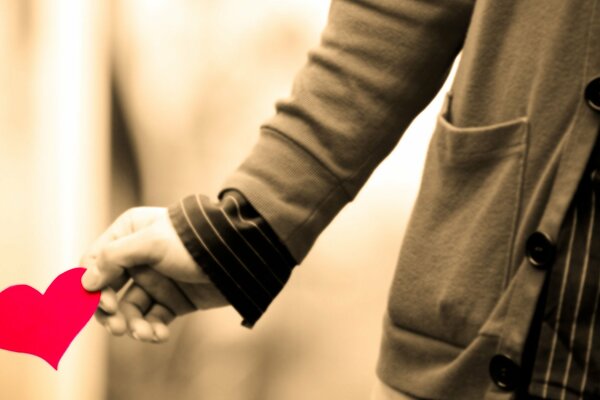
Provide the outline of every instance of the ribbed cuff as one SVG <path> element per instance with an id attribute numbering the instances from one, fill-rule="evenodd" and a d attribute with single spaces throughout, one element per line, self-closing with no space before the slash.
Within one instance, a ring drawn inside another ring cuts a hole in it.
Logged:
<path id="1" fill-rule="evenodd" d="M 169 214 L 175 229 L 187 250 L 224 296 L 243 317 L 242 325 L 252 327 L 265 311 L 286 283 L 296 262 L 267 223 L 244 197 L 241 193 L 231 190 L 222 194 L 220 202 L 216 204 L 209 201 L 207 197 L 196 195 L 189 196 L 169 208 Z"/>

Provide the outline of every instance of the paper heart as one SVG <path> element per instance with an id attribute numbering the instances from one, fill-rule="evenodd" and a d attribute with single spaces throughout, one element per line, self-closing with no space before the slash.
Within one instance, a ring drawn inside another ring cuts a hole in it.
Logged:
<path id="1" fill-rule="evenodd" d="M 9 287 L 0 293 L 0 348 L 16 352 L 32 354 L 43 359 L 51 365 L 54 369 L 58 369 L 59 361 L 73 340 L 90 319 L 97 307 L 100 299 L 100 292 L 87 292 L 80 283 L 85 268 L 79 267 L 67 271 L 58 276 L 50 285 L 44 294 L 27 285 L 17 285 Z"/>

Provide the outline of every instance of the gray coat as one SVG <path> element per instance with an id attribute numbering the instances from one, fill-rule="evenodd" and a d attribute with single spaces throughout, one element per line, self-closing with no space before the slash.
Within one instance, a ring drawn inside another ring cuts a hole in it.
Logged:
<path id="1" fill-rule="evenodd" d="M 541 231 L 551 247 L 599 132 L 600 114 L 594 107 L 594 94 L 584 95 L 587 86 L 600 75 L 600 0 L 334 0 L 322 41 L 296 79 L 291 97 L 278 103 L 277 114 L 263 125 L 257 146 L 224 186 L 240 189 L 274 229 L 298 261 L 302 260 L 318 235 L 344 205 L 352 200 L 378 163 L 393 149 L 407 126 L 438 91 L 458 53 L 462 50 L 460 65 L 431 141 L 420 191 L 405 238 L 391 291 L 378 372 L 386 384 L 419 397 L 439 399 L 508 399 L 512 394 L 499 388 L 489 376 L 489 364 L 494 355 L 501 355 L 518 367 L 534 309 L 547 270 L 534 266 L 527 254 L 526 241 L 533 232 Z M 600 106 L 600 91 L 595 97 Z"/>

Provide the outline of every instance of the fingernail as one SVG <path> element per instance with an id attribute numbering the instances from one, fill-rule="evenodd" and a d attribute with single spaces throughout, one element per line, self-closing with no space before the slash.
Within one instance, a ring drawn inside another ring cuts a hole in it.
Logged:
<path id="1" fill-rule="evenodd" d="M 94 268 L 91 268 L 86 270 L 82 277 L 81 283 L 86 290 L 93 290 L 97 289 L 97 286 L 99 282 L 99 275 L 98 271 Z"/>
<path id="2" fill-rule="evenodd" d="M 111 334 L 114 334 L 112 328 L 111 329 L 110 325 L 106 324 L 108 325 L 105 325 L 106 330 Z"/>
<path id="3" fill-rule="evenodd" d="M 132 331 L 132 333 L 131 334 L 134 339 L 139 340 L 140 340 L 140 338 L 137 332 L 136 331 Z"/>

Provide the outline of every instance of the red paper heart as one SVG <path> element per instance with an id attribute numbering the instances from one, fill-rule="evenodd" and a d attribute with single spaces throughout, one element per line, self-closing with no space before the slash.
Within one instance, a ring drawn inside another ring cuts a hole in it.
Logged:
<path id="1" fill-rule="evenodd" d="M 58 369 L 58 363 L 72 341 L 90 319 L 97 308 L 100 298 L 100 292 L 89 293 L 83 288 L 80 281 L 86 268 L 79 267 L 67 271 L 58 276 L 50 285 L 43 295 L 35 289 L 27 285 L 17 285 L 9 287 L 0 293 L 0 323 L 2 327 L 0 331 L 0 348 L 16 352 L 32 354 L 41 358 L 48 362 L 54 369 Z"/>

